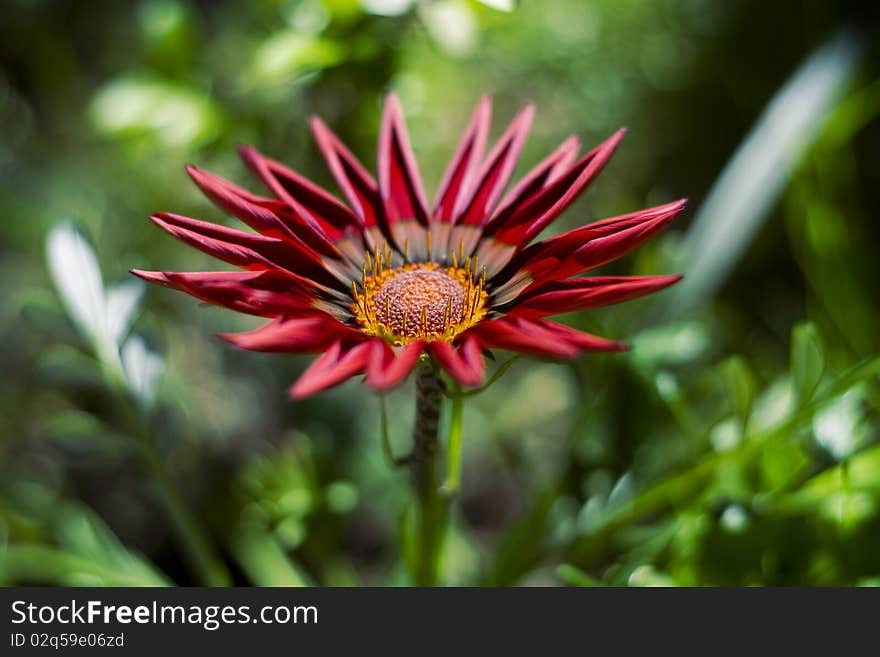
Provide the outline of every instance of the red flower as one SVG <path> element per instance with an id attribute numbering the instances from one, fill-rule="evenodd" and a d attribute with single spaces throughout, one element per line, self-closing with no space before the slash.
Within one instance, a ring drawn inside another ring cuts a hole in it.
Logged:
<path id="1" fill-rule="evenodd" d="M 397 98 L 391 94 L 386 100 L 379 139 L 378 182 L 318 118 L 311 119 L 314 136 L 348 205 L 285 166 L 246 146 L 240 152 L 275 197 L 267 199 L 190 165 L 186 171 L 211 200 L 257 232 L 246 232 L 170 213 L 157 213 L 151 220 L 176 238 L 246 271 L 185 273 L 133 271 L 141 278 L 186 292 L 203 301 L 271 319 L 270 323 L 249 332 L 220 336 L 240 348 L 260 351 L 320 353 L 290 391 L 295 398 L 308 396 L 363 372 L 372 388 L 387 389 L 403 381 L 420 359 L 429 356 L 461 385 L 478 385 L 484 377 L 483 348 L 498 348 L 548 357 L 571 358 L 583 352 L 624 350 L 625 345 L 546 320 L 545 316 L 604 305 L 655 292 L 679 280 L 680 276 L 575 276 L 620 257 L 659 231 L 684 208 L 682 201 L 599 221 L 531 245 L 532 240 L 567 208 L 603 168 L 623 136 L 623 129 L 578 159 L 578 138 L 569 138 L 503 196 L 533 117 L 533 106 L 525 106 L 485 157 L 491 102 L 483 97 L 443 178 L 432 210 L 428 206 Z"/>

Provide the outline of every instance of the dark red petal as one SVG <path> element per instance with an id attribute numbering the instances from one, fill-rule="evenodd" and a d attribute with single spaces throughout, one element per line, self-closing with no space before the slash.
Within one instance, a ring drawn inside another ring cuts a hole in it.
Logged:
<path id="1" fill-rule="evenodd" d="M 487 96 L 482 96 L 458 147 L 441 181 L 434 207 L 434 221 L 446 222 L 453 221 L 454 211 L 463 198 L 467 197 L 473 184 L 473 179 L 482 157 L 489 129 L 491 113 L 491 99 Z"/>
<path id="2" fill-rule="evenodd" d="M 513 285 L 521 286 L 516 296 L 522 291 L 521 280 L 525 280 L 528 285 L 536 285 L 552 280 L 559 280 L 605 264 L 623 255 L 660 231 L 682 211 L 685 201 L 679 201 L 596 222 L 574 229 L 533 245 L 521 252 L 495 279 L 498 293 L 509 291 Z M 509 302 L 513 298 L 508 296 L 501 303 Z"/>
<path id="3" fill-rule="evenodd" d="M 202 301 L 252 315 L 271 317 L 284 313 L 299 312 L 315 312 L 321 303 L 315 296 L 315 290 L 304 285 L 292 275 L 280 270 L 217 272 L 163 272 L 132 269 L 131 273 L 146 281 L 184 292 Z"/>
<path id="4" fill-rule="evenodd" d="M 418 361 L 425 348 L 424 342 L 418 340 L 403 347 L 393 348 L 383 340 L 373 340 L 367 367 L 367 383 L 376 390 L 383 390 L 391 388 L 402 382 L 409 374 Z"/>
<path id="5" fill-rule="evenodd" d="M 246 163 L 250 166 L 277 197 L 285 202 L 299 215 L 315 228 L 326 234 L 328 238 L 335 241 L 353 229 L 359 232 L 364 228 L 362 222 L 357 216 L 334 197 L 311 181 L 289 168 L 274 160 L 263 155 L 251 146 L 243 146 L 239 150 Z"/>
<path id="6" fill-rule="evenodd" d="M 508 244 L 527 244 L 574 201 L 603 168 L 624 136 L 626 130 L 622 129 L 583 157 L 552 183 L 526 201 L 512 213 L 509 217 L 490 221 L 486 229 L 495 239 Z"/>
<path id="7" fill-rule="evenodd" d="M 311 364 L 290 389 L 290 395 L 296 399 L 302 399 L 339 384 L 351 377 L 364 371 L 371 347 L 370 341 L 360 343 L 350 348 L 343 348 L 341 341 L 336 341 L 319 357 Z"/>
<path id="8" fill-rule="evenodd" d="M 131 273 L 145 280 L 187 293 L 202 301 L 249 314 L 269 317 L 285 314 L 303 314 L 318 312 L 322 310 L 341 314 L 342 310 L 339 306 L 320 299 L 316 296 L 318 290 L 311 281 L 281 270 L 215 272 L 156 272 L 131 270 Z"/>
<path id="9" fill-rule="evenodd" d="M 354 211 L 361 219 L 365 228 L 371 228 L 377 225 L 380 205 L 381 201 L 376 181 L 356 158 L 319 118 L 312 116 L 310 123 L 316 142 L 324 157 L 330 171 Z"/>
<path id="10" fill-rule="evenodd" d="M 220 334 L 219 337 L 241 349 L 266 352 L 312 353 L 323 351 L 335 343 L 355 344 L 363 341 L 367 336 L 339 322 L 326 314 L 321 313 L 305 317 L 287 318 L 279 318 L 254 330 L 245 332 Z"/>
<path id="11" fill-rule="evenodd" d="M 289 204 L 279 200 L 259 197 L 233 184 L 196 167 L 190 165 L 187 170 L 191 177 L 207 196 L 220 207 L 264 235 L 306 245 L 322 255 L 339 260 L 344 258 L 332 241 L 341 235 L 331 224 L 323 224 L 305 211 L 298 212 Z M 355 268 L 359 268 L 360 262 Z"/>
<path id="12" fill-rule="evenodd" d="M 656 292 L 680 280 L 682 276 L 672 275 L 655 275 L 653 276 L 605 276 L 570 279 L 555 281 L 540 285 L 530 292 L 516 299 L 511 310 L 506 311 L 510 315 L 536 317 L 603 306 L 628 300 Z"/>
<path id="13" fill-rule="evenodd" d="M 428 222 L 427 206 L 420 176 L 409 141 L 399 101 L 394 94 L 389 94 L 386 98 L 379 138 L 378 153 L 378 178 L 380 194 L 384 205 L 386 218 L 390 227 L 399 220 L 414 219 L 426 226 Z"/>
<path id="14" fill-rule="evenodd" d="M 280 239 L 241 231 L 216 224 L 169 213 L 157 213 L 150 218 L 155 224 L 186 243 L 215 257 L 240 267 L 253 270 L 279 268 L 307 277 L 322 285 L 348 292 L 348 288 L 328 271 L 324 262 L 316 253 L 300 242 Z"/>
<path id="15" fill-rule="evenodd" d="M 572 358 L 585 351 L 621 351 L 627 348 L 624 344 L 588 334 L 547 320 L 537 320 L 521 317 L 505 317 L 482 322 L 465 334 L 476 336 L 485 347 L 492 347 L 541 356 L 561 358 Z"/>
<path id="16" fill-rule="evenodd" d="M 474 336 L 463 337 L 459 348 L 445 342 L 434 342 L 428 345 L 429 351 L 438 364 L 461 385 L 468 386 L 475 386 L 481 383 L 485 374 L 485 367 L 481 351 L 480 341 Z"/>
<path id="17" fill-rule="evenodd" d="M 520 111 L 490 152 L 477 177 L 477 183 L 466 205 L 456 209 L 456 223 L 466 225 L 480 225 L 484 224 L 504 190 L 512 174 L 528 133 L 534 113 L 534 105 L 528 104 Z"/>
<path id="18" fill-rule="evenodd" d="M 497 209 L 493 214 L 492 221 L 501 223 L 529 199 L 568 170 L 575 158 L 580 147 L 580 140 L 575 136 L 571 136 L 562 143 L 557 149 L 519 180 L 502 200 Z"/>
<path id="19" fill-rule="evenodd" d="M 252 228 L 262 234 L 283 239 L 290 237 L 290 230 L 278 216 L 262 204 L 272 200 L 255 195 L 232 183 L 190 164 L 185 169 L 196 184 L 210 200 L 223 210 L 239 219 Z"/>

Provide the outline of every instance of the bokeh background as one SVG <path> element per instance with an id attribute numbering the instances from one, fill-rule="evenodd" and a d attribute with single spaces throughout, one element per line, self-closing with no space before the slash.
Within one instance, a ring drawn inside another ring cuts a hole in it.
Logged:
<path id="1" fill-rule="evenodd" d="M 611 164 L 556 230 L 686 196 L 689 208 L 671 229 L 607 272 L 686 274 L 685 283 L 654 298 L 564 318 L 573 325 L 633 343 L 627 355 L 591 356 L 570 364 L 518 360 L 495 385 L 465 403 L 463 488 L 452 509 L 442 580 L 449 585 L 880 585 L 880 299 L 878 295 L 880 148 L 877 13 L 870 3 L 689 0 L 262 0 L 243 2 L 9 0 L 0 17 L 0 363 L 0 584 L 79 584 L 405 585 L 410 581 L 402 544 L 411 497 L 406 474 L 382 460 L 377 397 L 356 381 L 304 402 L 289 402 L 285 390 L 307 363 L 305 358 L 237 352 L 212 336 L 256 325 L 254 319 L 208 307 L 176 292 L 133 284 L 127 269 L 216 269 L 211 260 L 171 239 L 146 221 L 151 212 L 164 209 L 231 224 L 189 183 L 182 166 L 190 161 L 255 190 L 259 187 L 236 156 L 236 145 L 247 142 L 333 189 L 306 126 L 309 115 L 320 114 L 366 163 L 373 163 L 382 95 L 391 88 L 400 95 L 430 196 L 480 93 L 494 96 L 496 135 L 523 102 L 535 101 L 539 112 L 519 170 L 524 171 L 573 132 L 590 147 L 624 124 L 630 132 Z M 386 398 L 391 439 L 400 453 L 408 446 L 414 392 L 406 385 Z"/>

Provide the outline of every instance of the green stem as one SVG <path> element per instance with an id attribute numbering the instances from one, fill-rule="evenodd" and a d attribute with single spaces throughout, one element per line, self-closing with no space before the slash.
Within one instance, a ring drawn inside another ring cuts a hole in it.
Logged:
<path id="1" fill-rule="evenodd" d="M 155 487 L 155 491 L 168 517 L 191 570 L 201 584 L 208 586 L 231 586 L 232 580 L 228 570 L 212 546 L 201 526 L 187 506 L 168 474 L 149 431 L 149 414 L 127 391 L 120 391 L 123 431 L 131 436 L 138 450 L 147 473 Z"/>
<path id="2" fill-rule="evenodd" d="M 451 400 L 451 409 L 448 439 L 447 471 L 445 480 L 440 491 L 446 496 L 451 498 L 457 494 L 460 485 L 461 475 L 461 457 L 463 430 L 462 431 L 463 397 L 454 393 L 459 392 L 459 388 L 456 384 L 455 388 L 449 396 Z"/>
<path id="3" fill-rule="evenodd" d="M 160 499 L 175 530 L 190 567 L 203 585 L 210 586 L 231 586 L 231 578 L 226 567 L 216 554 L 197 522 L 167 475 L 161 462 L 149 442 L 141 441 L 141 452 Z"/>
<path id="4" fill-rule="evenodd" d="M 431 365 L 426 363 L 418 368 L 416 382 L 416 412 L 413 433 L 413 450 L 408 460 L 411 469 L 413 486 L 418 501 L 418 523 L 417 554 L 414 581 L 417 586 L 437 586 L 440 567 L 440 553 L 446 530 L 448 507 L 446 498 L 440 494 L 437 484 L 436 461 L 439 422 L 442 399 L 442 383 Z"/>

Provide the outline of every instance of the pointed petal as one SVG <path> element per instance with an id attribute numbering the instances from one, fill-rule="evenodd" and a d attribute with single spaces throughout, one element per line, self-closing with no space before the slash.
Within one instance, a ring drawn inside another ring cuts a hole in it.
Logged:
<path id="1" fill-rule="evenodd" d="M 371 347 L 370 342 L 362 342 L 350 348 L 343 348 L 341 341 L 337 340 L 319 357 L 311 364 L 290 389 L 290 395 L 296 399 L 301 399 L 341 383 L 351 377 L 364 371 Z"/>
<path id="2" fill-rule="evenodd" d="M 481 383 L 485 374 L 485 366 L 481 351 L 480 341 L 474 336 L 469 336 L 462 339 L 461 344 L 457 347 L 445 342 L 435 342 L 428 345 L 429 351 L 438 364 L 451 376 L 463 386 L 475 386 Z"/>
<path id="3" fill-rule="evenodd" d="M 314 228 L 327 235 L 329 239 L 334 241 L 353 230 L 361 232 L 363 225 L 360 219 L 338 200 L 314 183 L 291 169 L 276 161 L 263 155 L 251 146 L 243 146 L 239 149 L 243 159 L 277 197 L 285 202 Z"/>
<path id="4" fill-rule="evenodd" d="M 454 211 L 464 197 L 468 197 L 477 168 L 482 158 L 489 129 L 491 114 L 491 99 L 484 95 L 480 100 L 458 147 L 441 181 L 434 206 L 434 221 L 447 222 L 454 220 Z"/>
<path id="5" fill-rule="evenodd" d="M 500 306 L 508 303 L 530 286 L 535 286 L 553 280 L 559 280 L 605 264 L 624 255 L 660 231 L 682 211 L 685 201 L 679 201 L 596 222 L 574 229 L 528 247 L 515 257 L 506 268 L 492 279 L 495 286 L 495 300 Z"/>
<path id="6" fill-rule="evenodd" d="M 230 182 L 192 165 L 187 165 L 186 170 L 192 179 L 205 195 L 220 208 L 239 219 L 252 228 L 264 235 L 281 238 L 289 237 L 290 231 L 280 218 L 262 204 L 272 200 L 257 196 Z"/>
<path id="7" fill-rule="evenodd" d="M 580 146 L 580 140 L 575 136 L 571 136 L 561 143 L 559 147 L 524 176 L 510 191 L 501 202 L 498 208 L 493 214 L 492 222 L 502 222 L 534 195 L 551 183 L 568 170 L 576 157 Z"/>
<path id="8" fill-rule="evenodd" d="M 310 123 L 316 142 L 324 157 L 330 171 L 355 213 L 359 217 L 366 228 L 377 226 L 379 209 L 381 202 L 376 181 L 357 159 L 318 117 L 312 117 Z"/>
<path id="9" fill-rule="evenodd" d="M 539 356 L 558 358 L 572 358 L 586 351 L 622 351 L 628 349 L 624 344 L 595 336 L 550 321 L 508 316 L 499 319 L 482 322 L 465 334 L 475 335 L 485 347 L 492 347 Z"/>
<path id="10" fill-rule="evenodd" d="M 240 267 L 253 270 L 279 268 L 304 276 L 322 285 L 347 292 L 347 287 L 328 271 L 324 260 L 302 243 L 241 231 L 216 224 L 169 213 L 157 213 L 150 218 L 156 225 L 186 243 L 215 257 Z"/>
<path id="11" fill-rule="evenodd" d="M 526 139 L 534 114 L 534 105 L 528 104 L 520 111 L 500 138 L 489 154 L 478 175 L 475 187 L 466 205 L 456 209 L 456 223 L 466 225 L 481 225 L 485 223 L 509 181 Z"/>
<path id="12" fill-rule="evenodd" d="M 655 275 L 653 276 L 605 276 L 578 278 L 555 281 L 540 285 L 531 292 L 513 301 L 509 315 L 536 317 L 581 310 L 622 302 L 659 291 L 679 281 L 683 277 L 675 275 Z"/>
<path id="13" fill-rule="evenodd" d="M 373 340 L 367 367 L 367 383 L 376 390 L 384 390 L 394 387 L 403 381 L 409 374 L 418 361 L 425 348 L 424 342 L 417 341 L 396 349 L 381 340 Z"/>
<path id="14" fill-rule="evenodd" d="M 322 313 L 306 317 L 288 318 L 280 318 L 247 332 L 221 334 L 217 336 L 241 349 L 254 351 L 269 352 L 311 353 L 323 351 L 335 343 L 345 341 L 350 344 L 361 342 L 367 336 Z"/>
<path id="15" fill-rule="evenodd" d="M 131 269 L 131 273 L 147 281 L 184 292 L 204 302 L 249 314 L 267 317 L 280 315 L 311 314 L 322 311 L 344 319 L 351 315 L 343 302 L 331 302 L 317 297 L 319 290 L 312 281 L 282 270 L 203 272 L 153 272 Z"/>
<path id="16" fill-rule="evenodd" d="M 602 169 L 608 161 L 625 134 L 625 130 L 621 129 L 600 145 L 584 156 L 551 184 L 532 197 L 506 218 L 492 219 L 487 226 L 487 233 L 492 235 L 496 240 L 509 244 L 527 244 L 573 202 Z"/>
<path id="17" fill-rule="evenodd" d="M 409 141 L 399 101 L 395 94 L 389 94 L 386 98 L 379 138 L 378 155 L 378 178 L 380 194 L 384 205 L 386 218 L 390 226 L 401 220 L 415 219 L 425 227 L 428 223 L 427 206 L 420 176 Z"/>

